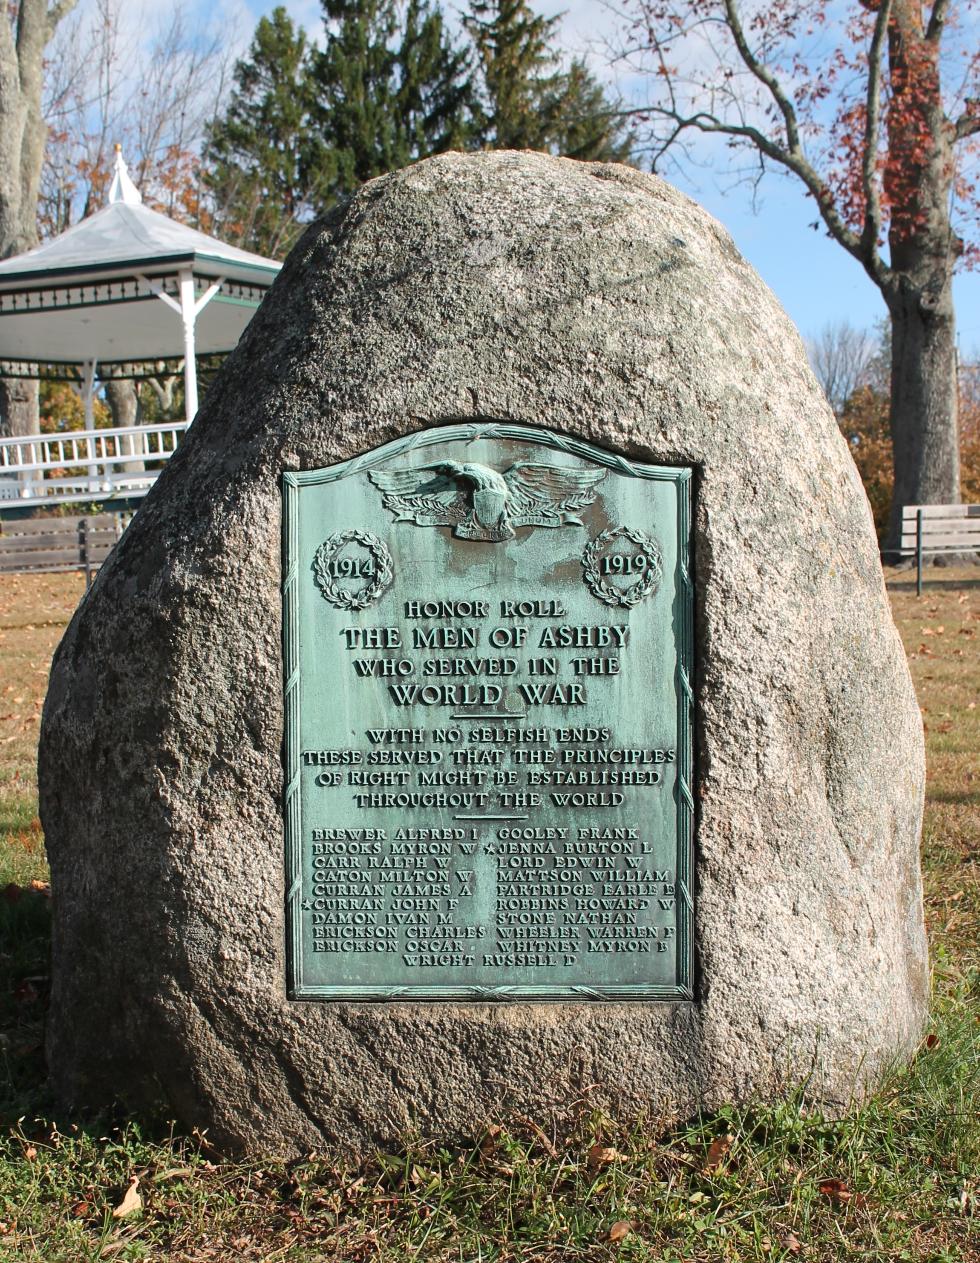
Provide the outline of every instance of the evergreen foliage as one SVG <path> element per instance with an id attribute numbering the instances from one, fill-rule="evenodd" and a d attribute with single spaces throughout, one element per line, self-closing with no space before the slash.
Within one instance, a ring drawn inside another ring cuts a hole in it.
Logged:
<path id="1" fill-rule="evenodd" d="M 225 115 L 210 125 L 203 158 L 205 178 L 216 207 L 215 230 L 223 238 L 266 255 L 281 256 L 292 246 L 301 226 L 321 200 L 326 182 L 322 159 L 311 140 L 311 92 L 308 42 L 303 28 L 295 26 L 284 7 L 277 7 L 270 16 L 259 19 L 248 56 L 237 63 L 234 74 L 235 85 Z"/>
<path id="2" fill-rule="evenodd" d="M 402 14 L 394 0 L 322 0 L 328 31 L 325 48 L 312 54 L 311 81 L 316 103 L 312 115 L 330 199 L 353 192 L 364 181 L 432 154 L 468 144 L 474 99 L 468 51 L 456 47 L 447 33 L 441 9 L 427 0 L 409 0 Z"/>
<path id="3" fill-rule="evenodd" d="M 602 88 L 579 59 L 563 70 L 555 45 L 559 17 L 545 17 L 533 12 L 526 0 L 471 0 L 469 14 L 462 20 L 477 53 L 481 79 L 481 143 L 490 148 L 534 149 L 584 159 L 625 161 L 630 156 L 631 138 L 624 133 L 615 103 L 608 101 Z"/>
<path id="4" fill-rule="evenodd" d="M 525 0 L 473 0 L 463 24 L 467 39 L 460 44 L 451 36 L 438 0 L 321 0 L 325 31 L 323 47 L 316 46 L 281 6 L 259 20 L 248 55 L 236 64 L 233 91 L 224 114 L 210 125 L 202 162 L 214 209 L 214 231 L 224 238 L 267 255 L 284 256 L 305 223 L 366 181 L 424 157 L 452 149 L 501 148 L 536 149 L 583 159 L 627 160 L 632 142 L 624 132 L 615 105 L 580 60 L 563 65 L 556 46 L 559 18 L 536 15 Z"/>

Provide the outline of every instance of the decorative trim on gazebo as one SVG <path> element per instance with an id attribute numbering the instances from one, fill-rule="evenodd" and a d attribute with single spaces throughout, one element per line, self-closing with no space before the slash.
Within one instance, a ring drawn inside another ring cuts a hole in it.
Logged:
<path id="1" fill-rule="evenodd" d="M 183 371 L 183 357 L 169 357 L 153 361 L 120 361 L 116 362 L 98 361 L 98 376 L 100 381 L 121 380 L 145 381 L 155 378 L 174 376 Z M 57 380 L 80 385 L 84 376 L 83 365 L 75 363 L 43 363 L 31 361 L 0 361 L 0 378 L 30 380 Z"/>
<path id="2" fill-rule="evenodd" d="M 93 306 L 102 306 L 146 300 L 152 283 L 176 298 L 179 294 L 179 282 L 172 272 L 162 273 L 156 278 L 146 269 L 127 279 L 51 287 L 28 288 L 6 293 L 0 292 L 0 315 L 22 312 L 69 310 Z M 258 306 L 268 288 L 222 279 L 221 296 L 223 301 L 236 303 L 254 308 Z M 194 272 L 195 284 L 206 290 L 214 278 Z"/>

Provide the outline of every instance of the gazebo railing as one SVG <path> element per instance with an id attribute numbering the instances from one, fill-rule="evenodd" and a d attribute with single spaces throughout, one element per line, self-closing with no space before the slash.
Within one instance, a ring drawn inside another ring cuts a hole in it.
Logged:
<path id="1" fill-rule="evenodd" d="M 189 423 L 182 420 L 153 425 L 73 431 L 0 439 L 0 502 L 16 501 L 19 507 L 100 501 L 117 496 L 143 496 L 175 449 Z"/>

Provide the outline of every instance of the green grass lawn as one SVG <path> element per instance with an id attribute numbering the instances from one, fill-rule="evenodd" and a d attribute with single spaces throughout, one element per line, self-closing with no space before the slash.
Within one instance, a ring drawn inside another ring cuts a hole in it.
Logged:
<path id="1" fill-rule="evenodd" d="M 932 1024 L 913 1062 L 838 1121 L 825 1120 L 801 1092 L 776 1106 L 732 1108 L 666 1132 L 654 1119 L 610 1120 L 593 1111 L 586 1094 L 546 1133 L 532 1118 L 493 1118 L 465 1149 L 416 1144 L 346 1170 L 317 1154 L 297 1163 L 222 1161 L 202 1135 L 183 1136 L 162 1119 L 70 1120 L 56 1116 L 45 1096 L 42 1038 L 48 979 L 49 896 L 37 808 L 34 765 L 40 708 L 51 652 L 84 586 L 79 575 L 0 580 L 0 1260 L 173 1260 L 180 1263 L 230 1260 L 732 1260 L 980 1260 L 980 575 L 975 571 L 937 571 L 921 601 L 907 572 L 889 578 L 894 611 L 909 654 L 925 721 L 929 768 L 923 855 L 934 984 Z"/>

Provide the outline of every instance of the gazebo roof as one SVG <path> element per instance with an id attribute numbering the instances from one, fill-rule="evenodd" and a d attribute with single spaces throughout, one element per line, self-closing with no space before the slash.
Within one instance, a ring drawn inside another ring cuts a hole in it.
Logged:
<path id="1" fill-rule="evenodd" d="M 76 375 L 80 365 L 93 360 L 109 372 L 125 373 L 135 363 L 181 358 L 186 350 L 182 322 L 172 309 L 188 299 L 187 287 L 181 295 L 179 278 L 193 276 L 193 296 L 199 307 L 195 316 L 195 353 L 210 354 L 231 351 L 282 264 L 227 244 L 144 206 L 119 157 L 108 206 L 48 242 L 0 264 L 0 375 Z M 219 280 L 220 286 L 205 303 L 199 302 Z"/>
<path id="2" fill-rule="evenodd" d="M 113 202 L 57 237 L 22 254 L 0 262 L 0 291 L 59 281 L 131 276 L 135 270 L 153 273 L 192 261 L 195 272 L 216 277 L 221 275 L 248 283 L 268 286 L 282 265 L 277 262 L 235 247 L 178 222 L 139 203 Z"/>

